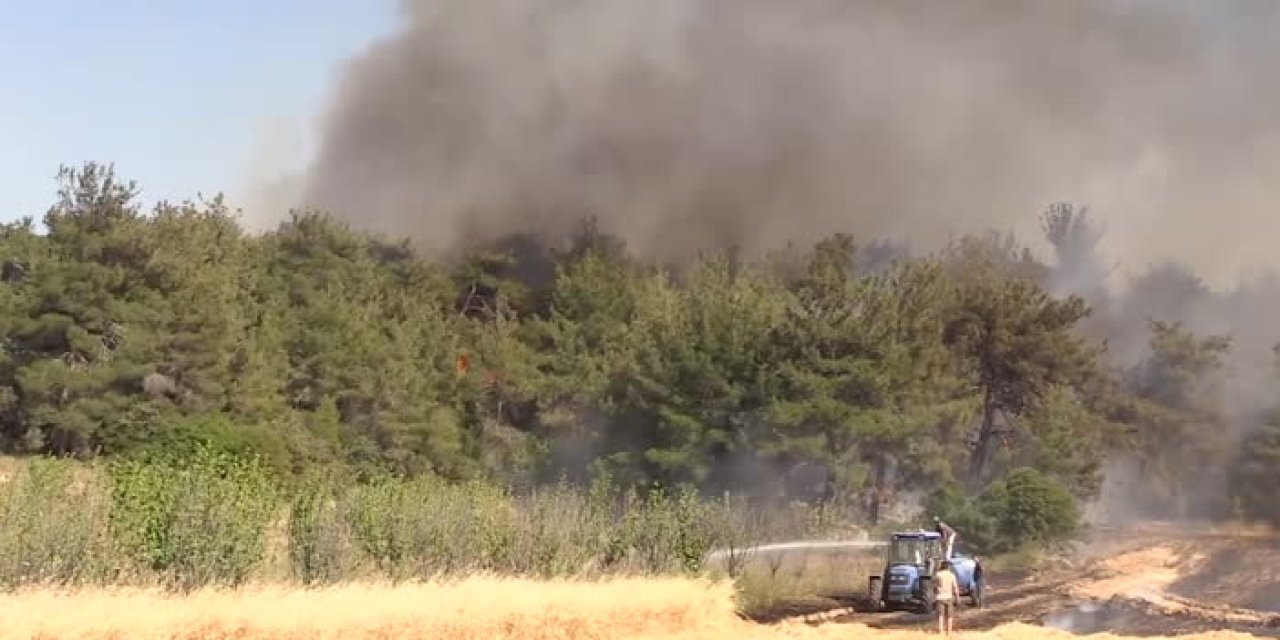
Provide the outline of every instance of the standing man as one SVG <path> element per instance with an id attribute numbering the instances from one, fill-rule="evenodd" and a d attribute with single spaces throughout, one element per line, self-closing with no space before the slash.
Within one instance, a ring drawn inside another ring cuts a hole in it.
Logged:
<path id="1" fill-rule="evenodd" d="M 949 560 L 943 560 L 938 571 L 934 575 L 933 582 L 935 589 L 935 606 L 938 618 L 938 624 L 939 634 L 950 638 L 953 631 L 955 610 L 960 598 L 957 578 L 951 569 L 951 564 Z"/>
<path id="2" fill-rule="evenodd" d="M 934 516 L 935 527 L 937 532 L 941 535 L 944 555 L 943 556 L 944 560 L 950 560 L 957 535 L 955 530 L 944 522 L 938 517 Z"/>

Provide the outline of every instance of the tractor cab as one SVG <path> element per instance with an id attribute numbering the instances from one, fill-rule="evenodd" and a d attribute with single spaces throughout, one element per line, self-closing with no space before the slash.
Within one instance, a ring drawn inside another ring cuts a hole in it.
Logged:
<path id="1" fill-rule="evenodd" d="M 904 565 L 923 568 L 937 565 L 941 560 L 943 552 L 940 535 L 933 532 L 924 531 L 917 533 L 893 533 L 887 551 L 886 563 L 888 567 L 900 566 Z"/>

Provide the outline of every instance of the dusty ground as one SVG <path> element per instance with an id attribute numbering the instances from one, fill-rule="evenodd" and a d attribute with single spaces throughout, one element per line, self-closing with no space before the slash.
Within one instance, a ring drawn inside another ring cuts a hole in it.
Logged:
<path id="1" fill-rule="evenodd" d="M 1192 529 L 1183 527 L 1151 526 L 1129 531 L 1102 531 L 1073 557 L 1040 572 L 990 573 L 985 608 L 961 608 L 960 626 L 969 631 L 992 630 L 1016 623 L 1051 627 L 1081 634 L 1106 632 L 1131 636 L 1166 636 L 1229 630 L 1265 637 L 1280 637 L 1280 535 L 1263 531 Z M 828 594 L 828 610 L 790 611 L 790 615 L 807 614 L 807 622 L 820 625 L 858 624 L 885 630 L 927 629 L 933 622 L 927 615 L 910 612 L 870 613 L 862 593 L 850 592 Z"/>

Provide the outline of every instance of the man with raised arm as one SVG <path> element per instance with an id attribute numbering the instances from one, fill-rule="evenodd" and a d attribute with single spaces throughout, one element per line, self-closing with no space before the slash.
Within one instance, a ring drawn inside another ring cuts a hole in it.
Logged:
<path id="1" fill-rule="evenodd" d="M 940 520 L 939 516 L 934 516 L 934 520 L 936 531 L 942 536 L 943 558 L 948 561 L 951 558 L 954 547 L 954 543 L 957 537 L 956 531 L 944 522 Z"/>

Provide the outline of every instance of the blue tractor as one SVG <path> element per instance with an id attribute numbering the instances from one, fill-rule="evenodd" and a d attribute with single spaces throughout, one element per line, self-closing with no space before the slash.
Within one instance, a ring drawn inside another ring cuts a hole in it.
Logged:
<path id="1" fill-rule="evenodd" d="M 885 568 L 882 574 L 870 576 L 869 596 L 876 610 L 888 610 L 912 606 L 929 613 L 933 610 L 934 596 L 932 577 L 943 559 L 942 535 L 933 531 L 920 530 L 893 533 L 888 545 Z M 962 597 L 968 597 L 974 606 L 982 606 L 982 580 L 975 580 L 976 559 L 957 553 L 953 550 L 950 560 Z"/>

